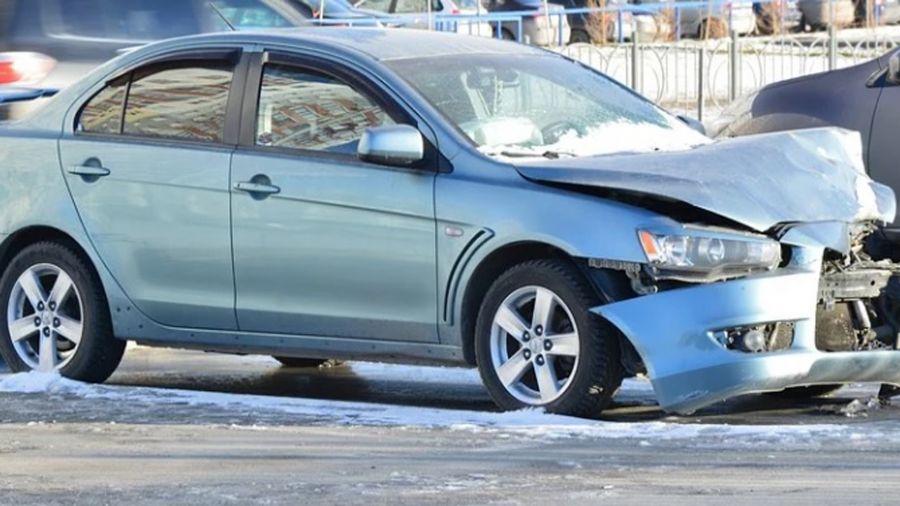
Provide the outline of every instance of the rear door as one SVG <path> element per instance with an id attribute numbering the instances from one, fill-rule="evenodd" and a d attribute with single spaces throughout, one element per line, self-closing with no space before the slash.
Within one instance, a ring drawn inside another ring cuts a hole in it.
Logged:
<path id="1" fill-rule="evenodd" d="M 173 56 L 138 68 L 103 85 L 81 110 L 73 127 L 60 141 L 61 162 L 82 221 L 100 257 L 138 309 L 157 322 L 173 326 L 218 329 L 235 329 L 234 294 L 229 213 L 229 165 L 236 138 L 236 118 L 243 86 L 242 73 L 236 70 L 241 51 L 226 48 Z"/>
<path id="2" fill-rule="evenodd" d="M 356 145 L 365 128 L 403 122 L 415 124 L 372 84 L 336 63 L 268 53 L 248 75 L 248 92 L 242 124 L 242 143 L 232 162 L 232 207 L 237 311 L 240 330 L 289 334 L 432 342 L 437 341 L 436 312 L 437 303 L 433 185 L 435 177 L 433 164 L 414 169 L 401 169 L 365 163 L 355 157 Z"/>

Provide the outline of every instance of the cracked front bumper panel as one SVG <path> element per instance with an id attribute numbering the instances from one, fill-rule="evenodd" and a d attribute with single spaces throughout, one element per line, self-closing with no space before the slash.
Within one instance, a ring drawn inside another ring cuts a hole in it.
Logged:
<path id="1" fill-rule="evenodd" d="M 900 384 L 900 351 L 820 352 L 815 347 L 815 323 L 821 262 L 801 267 L 793 266 L 770 273 L 730 281 L 692 286 L 634 298 L 592 309 L 618 327 L 633 344 L 643 359 L 661 407 L 667 411 L 688 413 L 729 397 L 754 392 L 775 391 L 794 386 L 854 382 L 878 382 Z M 714 331 L 777 322 L 794 322 L 794 337 L 790 348 L 775 352 L 749 353 L 726 349 L 713 336 Z"/>

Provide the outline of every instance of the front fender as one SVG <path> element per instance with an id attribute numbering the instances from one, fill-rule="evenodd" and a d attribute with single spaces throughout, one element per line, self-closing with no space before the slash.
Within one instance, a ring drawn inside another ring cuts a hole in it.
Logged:
<path id="1" fill-rule="evenodd" d="M 675 229 L 682 226 L 673 220 L 653 212 L 611 200 L 530 182 L 520 177 L 510 166 L 503 166 L 508 174 L 486 179 L 472 179 L 451 174 L 438 175 L 436 183 L 437 250 L 438 259 L 439 319 L 442 323 L 441 340 L 445 345 L 462 343 L 458 315 L 462 315 L 464 294 L 478 267 L 491 255 L 506 248 L 521 244 L 544 245 L 557 249 L 574 258 L 595 258 L 625 262 L 646 262 L 646 257 L 637 240 L 636 230 L 640 228 Z"/>

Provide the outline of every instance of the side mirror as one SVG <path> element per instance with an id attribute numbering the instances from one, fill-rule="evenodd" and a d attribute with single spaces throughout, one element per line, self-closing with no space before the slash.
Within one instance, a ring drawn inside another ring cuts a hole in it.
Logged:
<path id="1" fill-rule="evenodd" d="M 691 128 L 704 135 L 707 135 L 706 129 L 702 122 L 688 116 L 678 115 L 677 118 Z"/>
<path id="2" fill-rule="evenodd" d="M 357 151 L 357 157 L 361 160 L 372 163 L 393 166 L 408 166 L 420 161 L 424 158 L 424 141 L 420 132 L 414 127 L 407 125 L 392 125 L 366 129 L 358 144 Z"/>
<path id="3" fill-rule="evenodd" d="M 900 84 L 900 51 L 895 51 L 890 57 L 888 62 L 888 66 L 887 81 L 896 84 Z"/>

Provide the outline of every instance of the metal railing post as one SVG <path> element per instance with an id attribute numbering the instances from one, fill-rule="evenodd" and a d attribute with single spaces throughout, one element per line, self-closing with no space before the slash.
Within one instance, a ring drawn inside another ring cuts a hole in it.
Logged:
<path id="1" fill-rule="evenodd" d="M 631 59 L 632 63 L 631 72 L 631 86 L 634 91 L 640 93 L 639 80 L 639 64 L 638 60 L 639 54 L 637 37 L 632 37 L 631 52 Z"/>
<path id="2" fill-rule="evenodd" d="M 558 39 L 558 47 L 564 47 L 563 34 L 564 36 L 563 29 L 563 18 L 566 14 L 563 12 L 558 15 L 557 19 L 558 21 L 557 25 Z"/>
<path id="3" fill-rule="evenodd" d="M 620 5 L 617 10 L 617 20 L 618 34 L 617 39 L 620 44 L 624 42 L 623 17 L 623 13 L 622 8 Z M 632 34 L 633 39 L 636 33 L 633 29 Z"/>
<path id="4" fill-rule="evenodd" d="M 702 46 L 698 46 L 698 64 L 697 87 L 698 102 L 697 103 L 697 115 L 698 121 L 703 121 L 704 111 L 704 95 L 705 81 L 704 77 L 705 57 L 706 49 Z"/>
<path id="5" fill-rule="evenodd" d="M 681 30 L 681 12 L 680 8 L 676 6 L 675 9 L 675 17 L 674 15 L 675 21 L 675 40 L 676 42 L 680 40 L 682 35 Z"/>
<path id="6" fill-rule="evenodd" d="M 830 23 L 828 27 L 829 46 L 828 47 L 828 69 L 833 70 L 837 68 L 837 38 L 836 29 L 834 23 Z"/>
<path id="7" fill-rule="evenodd" d="M 729 75 L 729 98 L 732 102 L 738 95 L 740 75 L 739 74 L 739 46 L 738 48 L 739 41 L 737 33 L 735 30 L 731 30 L 731 42 L 729 50 L 729 66 L 730 70 Z"/>

